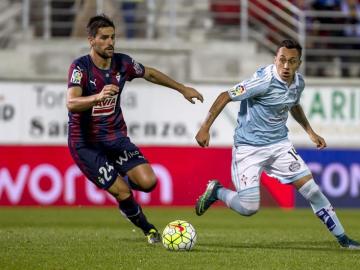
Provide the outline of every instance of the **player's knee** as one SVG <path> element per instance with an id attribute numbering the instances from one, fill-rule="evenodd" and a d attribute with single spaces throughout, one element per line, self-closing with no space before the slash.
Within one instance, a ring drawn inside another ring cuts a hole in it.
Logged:
<path id="1" fill-rule="evenodd" d="M 253 215 L 257 213 L 257 210 L 255 210 L 245 209 L 245 211 L 241 213 L 239 213 L 243 216 L 247 216 L 248 217 Z"/>
<path id="2" fill-rule="evenodd" d="M 256 204 L 255 204 L 245 207 L 243 207 L 241 212 L 240 213 L 241 215 L 246 216 L 251 216 L 257 213 L 259 209 L 259 203 Z"/>
<path id="3" fill-rule="evenodd" d="M 155 175 L 149 177 L 144 181 L 143 182 L 142 188 L 144 193 L 145 192 L 148 193 L 152 191 L 156 188 L 157 184 L 157 179 Z"/>
<path id="4" fill-rule="evenodd" d="M 157 184 L 157 180 L 156 177 L 154 181 L 152 181 L 145 186 L 143 191 L 148 193 L 152 191 L 156 188 Z"/>
<path id="5" fill-rule="evenodd" d="M 240 214 L 244 216 L 251 216 L 255 214 L 256 214 L 259 209 L 260 205 L 260 194 L 259 187 L 252 187 L 245 190 L 242 190 L 238 192 L 237 196 L 233 197 L 236 201 L 236 211 Z"/>
<path id="6" fill-rule="evenodd" d="M 250 209 L 244 208 L 244 212 L 241 214 L 244 216 L 251 216 L 257 213 L 259 209 L 258 207 L 256 208 Z"/>
<path id="7" fill-rule="evenodd" d="M 239 194 L 233 198 L 230 204 L 230 207 L 238 213 L 243 216 L 251 216 L 257 213 L 259 209 L 260 205 L 260 201 L 258 200 L 247 200 L 240 195 Z"/>

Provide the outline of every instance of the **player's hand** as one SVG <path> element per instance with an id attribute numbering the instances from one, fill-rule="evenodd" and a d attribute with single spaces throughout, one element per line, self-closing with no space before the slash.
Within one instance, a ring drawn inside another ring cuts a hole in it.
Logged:
<path id="1" fill-rule="evenodd" d="M 194 104 L 195 102 L 194 98 L 199 100 L 199 101 L 203 102 L 203 96 L 196 90 L 194 88 L 188 87 L 185 86 L 185 87 L 182 92 L 183 96 L 190 102 Z"/>
<path id="2" fill-rule="evenodd" d="M 111 97 L 119 93 L 119 87 L 115 85 L 111 84 L 108 85 L 105 85 L 100 93 L 98 94 L 97 101 L 103 101 L 107 98 Z"/>
<path id="3" fill-rule="evenodd" d="M 327 145 L 324 138 L 320 136 L 315 133 L 311 134 L 310 135 L 310 139 L 315 143 L 317 148 L 320 149 L 322 149 L 326 147 Z"/>
<path id="4" fill-rule="evenodd" d="M 205 147 L 209 146 L 210 135 L 209 130 L 202 128 L 200 128 L 196 136 L 195 137 L 196 140 L 201 147 Z"/>

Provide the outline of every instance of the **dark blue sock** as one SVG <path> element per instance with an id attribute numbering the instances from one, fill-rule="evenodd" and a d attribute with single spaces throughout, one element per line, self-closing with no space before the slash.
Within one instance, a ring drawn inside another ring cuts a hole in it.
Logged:
<path id="1" fill-rule="evenodd" d="M 137 203 L 132 194 L 130 194 L 132 195 L 128 198 L 124 200 L 119 203 L 119 208 L 124 215 L 136 226 L 140 228 L 146 234 L 151 229 L 155 227 L 147 221 L 146 217 L 143 212 L 142 209 L 138 203 Z"/>

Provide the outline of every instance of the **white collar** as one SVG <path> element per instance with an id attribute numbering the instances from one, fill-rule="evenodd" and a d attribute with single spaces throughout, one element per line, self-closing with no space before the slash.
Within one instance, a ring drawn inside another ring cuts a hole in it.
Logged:
<path id="1" fill-rule="evenodd" d="M 288 85 L 287 84 L 287 82 L 283 80 L 282 80 L 277 71 L 275 64 L 272 64 L 272 70 L 275 77 L 275 78 L 284 84 Z M 295 83 L 294 81 L 290 84 L 289 88 L 294 84 L 296 85 L 294 86 L 299 86 L 299 80 L 298 76 L 299 78 L 298 72 L 295 72 L 294 79 L 295 77 Z"/>

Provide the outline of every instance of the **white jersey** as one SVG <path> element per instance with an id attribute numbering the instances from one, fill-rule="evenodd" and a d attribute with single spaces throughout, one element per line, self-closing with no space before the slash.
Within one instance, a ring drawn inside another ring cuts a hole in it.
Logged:
<path id="1" fill-rule="evenodd" d="M 302 75 L 298 73 L 295 74 L 294 82 L 289 86 L 280 77 L 277 72 L 275 65 L 271 64 L 256 71 L 252 78 L 241 82 L 228 91 L 230 96 L 233 101 L 241 101 L 240 108 L 238 113 L 237 126 L 235 130 L 234 141 L 235 146 L 244 144 L 260 146 L 267 145 L 278 142 L 287 138 L 289 129 L 285 126 L 288 118 L 288 111 L 295 105 L 299 103 L 300 97 L 305 85 Z"/>

